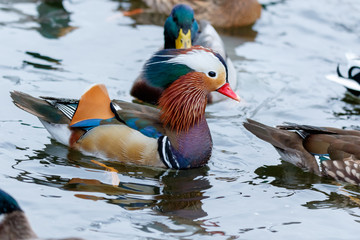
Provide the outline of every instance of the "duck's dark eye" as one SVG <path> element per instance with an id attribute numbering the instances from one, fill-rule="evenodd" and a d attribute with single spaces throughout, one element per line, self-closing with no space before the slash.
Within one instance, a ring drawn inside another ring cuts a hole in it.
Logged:
<path id="1" fill-rule="evenodd" d="M 177 16 L 174 16 L 173 19 L 175 22 L 178 22 L 178 20 Z"/>
<path id="2" fill-rule="evenodd" d="M 217 74 L 213 71 L 209 71 L 211 72 L 208 72 L 208 75 L 211 77 L 215 77 L 216 75 Z"/>

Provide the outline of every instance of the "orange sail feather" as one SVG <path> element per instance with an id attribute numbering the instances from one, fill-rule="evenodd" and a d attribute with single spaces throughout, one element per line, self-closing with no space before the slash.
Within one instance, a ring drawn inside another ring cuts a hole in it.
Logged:
<path id="1" fill-rule="evenodd" d="M 79 101 L 78 107 L 71 121 L 70 126 L 73 126 L 78 123 L 85 120 L 94 119 L 107 119 L 115 117 L 114 113 L 111 110 L 110 105 L 111 101 L 108 94 L 106 87 L 102 84 L 97 84 L 92 87 L 86 92 L 82 96 Z"/>

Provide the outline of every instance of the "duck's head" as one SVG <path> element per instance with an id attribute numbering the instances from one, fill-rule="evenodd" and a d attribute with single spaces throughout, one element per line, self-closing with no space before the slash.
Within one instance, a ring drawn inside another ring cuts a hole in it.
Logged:
<path id="1" fill-rule="evenodd" d="M 14 198 L 4 191 L 0 189 L 0 215 L 3 214 L 9 214 L 15 211 L 22 211 L 19 205 L 15 199 Z"/>
<path id="2" fill-rule="evenodd" d="M 174 82 L 178 82 L 178 80 L 187 81 L 191 80 L 188 87 L 195 85 L 207 94 L 213 91 L 217 91 L 235 100 L 239 101 L 239 97 L 230 89 L 228 81 L 228 73 L 227 66 L 224 59 L 217 53 L 210 49 L 199 46 L 194 46 L 188 49 L 164 49 L 157 52 L 148 60 L 144 67 L 143 74 L 145 79 L 151 86 L 160 88 L 164 90 L 171 86 Z"/>
<path id="3" fill-rule="evenodd" d="M 146 81 L 152 86 L 164 89 L 159 101 L 159 106 L 162 108 L 163 114 L 162 118 L 165 123 L 170 123 L 171 127 L 177 130 L 184 130 L 196 123 L 204 115 L 208 94 L 213 91 L 217 91 L 234 100 L 241 101 L 238 96 L 230 87 L 227 78 L 227 67 L 225 61 L 219 54 L 214 52 L 210 49 L 199 46 L 193 46 L 192 48 L 186 49 L 167 49 L 161 50 L 154 54 L 145 65 L 143 75 Z M 177 126 L 175 122 L 172 122 L 174 119 L 179 122 L 186 123 L 185 125 Z"/>
<path id="4" fill-rule="evenodd" d="M 178 48 L 176 49 L 184 48 L 188 48 L 192 46 L 192 42 L 195 38 L 197 34 L 199 26 L 194 17 L 194 13 L 193 9 L 189 6 L 184 4 L 179 4 L 174 7 L 170 15 L 167 19 L 164 26 L 164 37 L 165 43 L 164 48 L 168 49 L 169 48 Z"/>

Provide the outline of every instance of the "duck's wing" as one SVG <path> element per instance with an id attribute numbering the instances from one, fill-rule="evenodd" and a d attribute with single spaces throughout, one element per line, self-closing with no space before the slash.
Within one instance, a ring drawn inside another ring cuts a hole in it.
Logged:
<path id="1" fill-rule="evenodd" d="M 335 179 L 347 182 L 353 184 L 360 184 L 360 137 L 358 133 L 355 135 L 351 135 L 351 131 L 345 133 L 348 135 L 330 134 L 311 134 L 304 142 L 304 146 L 307 150 L 324 157 L 320 161 L 324 175 L 327 175 Z M 345 129 L 340 131 L 346 131 Z"/>
<path id="2" fill-rule="evenodd" d="M 273 145 L 277 150 L 284 160 L 289 162 L 299 167 L 308 169 L 309 171 L 314 173 L 320 175 L 319 167 L 314 156 L 305 149 L 303 145 L 303 138 L 297 133 L 264 125 L 251 119 L 247 119 L 247 122 L 244 122 L 244 127 L 249 131 L 261 139 Z"/>
<path id="3" fill-rule="evenodd" d="M 46 98 L 42 99 L 36 98 L 24 93 L 18 91 L 14 91 L 10 93 L 10 94 L 14 104 L 21 109 L 30 113 L 36 116 L 40 119 L 47 122 L 58 124 L 70 124 L 70 117 L 71 113 L 67 114 L 64 114 L 61 109 L 66 107 L 65 98 L 60 100 L 58 106 L 55 98 L 51 98 L 50 102 L 47 101 Z M 70 100 L 70 106 L 72 103 Z M 51 102 L 55 104 L 53 106 Z M 64 111 L 67 112 L 67 110 Z"/>
<path id="4" fill-rule="evenodd" d="M 334 160 L 342 160 L 350 157 L 352 159 L 360 159 L 360 148 L 357 146 L 360 146 L 360 132 L 355 130 L 347 130 L 335 128 L 323 127 L 317 127 L 309 125 L 300 125 L 292 123 L 288 123 L 285 125 L 277 126 L 277 128 L 285 130 L 294 130 L 299 135 L 303 138 L 303 144 L 305 149 L 309 152 L 313 154 L 328 155 L 329 159 Z"/>
<path id="5" fill-rule="evenodd" d="M 360 131 L 332 128 L 318 127 L 307 125 L 301 125 L 290 123 L 272 128 L 249 119 L 248 122 L 244 123 L 245 128 L 260 138 L 274 145 L 285 160 L 290 162 L 296 165 L 305 167 L 314 172 L 320 174 L 315 170 L 319 164 L 321 167 L 322 175 L 326 175 L 338 180 L 344 181 L 353 184 L 360 184 Z M 320 160 L 317 164 L 315 159 Z"/>
<path id="6" fill-rule="evenodd" d="M 149 137 L 157 138 L 165 134 L 165 130 L 162 123 L 160 121 L 160 110 L 156 108 L 144 105 L 133 103 L 131 103 L 119 100 L 112 100 L 112 108 L 118 119 L 123 122 L 128 126 L 134 129 L 139 131 L 145 135 Z"/>

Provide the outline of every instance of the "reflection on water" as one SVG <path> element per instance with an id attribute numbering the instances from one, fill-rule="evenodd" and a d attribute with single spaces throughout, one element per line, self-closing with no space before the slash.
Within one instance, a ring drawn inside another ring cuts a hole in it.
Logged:
<path id="1" fill-rule="evenodd" d="M 326 200 L 318 201 L 310 201 L 304 204 L 303 206 L 308 208 L 311 209 L 328 209 L 326 208 L 335 209 L 354 208 L 358 208 L 360 205 L 360 195 L 359 193 L 355 195 L 355 196 L 350 195 L 345 189 L 342 193 L 332 192 L 328 193 L 324 192 L 321 192 L 328 197 Z M 358 191 L 359 192 L 359 188 Z"/>
<path id="2" fill-rule="evenodd" d="M 274 177 L 275 179 L 270 182 L 270 184 L 279 187 L 290 189 L 308 189 L 312 187 L 315 183 L 320 183 L 323 179 L 316 175 L 311 173 L 306 172 L 299 168 L 291 164 L 286 162 L 281 162 L 283 163 L 275 166 L 263 166 L 256 169 L 255 172 L 258 176 L 259 179 L 263 179 L 268 181 L 268 177 Z"/>
<path id="3" fill-rule="evenodd" d="M 326 196 L 326 200 L 316 201 L 310 201 L 303 204 L 302 206 L 312 209 L 337 208 L 349 208 L 360 207 L 360 187 L 352 185 L 344 186 L 329 178 L 320 177 L 312 173 L 305 172 L 301 169 L 287 162 L 281 162 L 283 163 L 275 166 L 264 166 L 256 169 L 255 173 L 258 174 L 257 180 L 262 179 L 264 182 L 268 182 L 272 185 L 277 187 L 295 190 L 302 190 L 309 189 L 313 191 L 319 192 Z M 332 191 L 330 192 L 318 189 L 317 184 L 330 184 L 339 186 L 336 192 Z M 269 182 L 268 177 L 275 178 Z"/>
<path id="4" fill-rule="evenodd" d="M 36 29 L 43 37 L 47 38 L 54 39 L 62 37 L 76 29 L 78 27 L 71 26 L 71 22 L 70 13 L 65 9 L 61 0 L 49 0 L 37 1 L 26 0 L 22 1 L 18 1 L 10 2 L 11 4 L 7 5 L 1 9 L 3 10 L 14 13 L 18 15 L 18 20 L 13 21 L 5 23 L 9 26 L 12 26 L 18 28 L 23 28 L 23 26 L 29 23 L 34 22 L 38 23 L 40 26 L 35 28 L 31 27 L 28 29 Z M 27 3 L 36 2 L 38 5 L 36 9 L 39 16 L 34 16 L 24 12 L 18 9 L 12 4 L 21 2 Z"/>
<path id="5" fill-rule="evenodd" d="M 94 161 L 92 157 L 86 156 L 77 151 L 68 148 L 52 140 L 52 144 L 47 144 L 44 149 L 33 151 L 36 153 L 23 160 L 17 159 L 13 167 L 19 171 L 19 175 L 12 177 L 19 181 L 59 188 L 70 191 L 77 192 L 86 192 L 86 194 L 76 193 L 75 196 L 84 199 L 105 201 L 112 204 L 115 204 L 128 210 L 136 210 L 146 208 L 150 208 L 162 214 L 192 220 L 207 216 L 207 214 L 202 208 L 202 200 L 206 198 L 204 191 L 212 187 L 206 177 L 208 170 L 207 166 L 200 169 L 183 171 L 163 170 L 122 164 L 111 161 L 98 160 Z M 66 166 L 66 168 L 82 168 L 89 172 L 101 172 L 110 181 L 104 182 L 98 179 L 91 179 L 81 178 L 77 176 L 65 176 L 30 172 L 23 168 L 23 163 L 38 160 L 39 164 L 43 165 L 46 169 L 50 166 Z M 154 185 L 121 180 L 125 176 L 137 179 L 146 179 L 156 181 Z M 116 178 L 120 176 L 120 181 L 113 185 L 114 173 Z M 107 168 L 112 169 L 112 172 L 103 171 L 105 164 Z M 101 193 L 106 195 L 105 197 L 92 194 L 90 193 Z"/>
<path id="6" fill-rule="evenodd" d="M 33 57 L 33 58 L 42 60 L 47 62 L 51 64 L 43 64 L 37 63 L 30 61 L 23 61 L 24 64 L 32 66 L 35 68 L 37 68 L 47 70 L 60 70 L 62 69 L 58 67 L 61 63 L 62 60 L 58 59 L 56 59 L 34 52 L 30 52 L 28 51 L 24 53 Z"/>
<path id="7" fill-rule="evenodd" d="M 342 111 L 340 111 L 334 112 L 334 116 L 339 117 L 346 117 L 348 118 L 352 116 L 356 116 L 360 115 L 360 98 L 355 96 L 352 94 L 348 92 L 346 92 L 344 96 L 341 100 L 342 101 L 347 104 L 342 108 Z M 334 99 L 334 101 L 338 101 L 340 99 Z"/>
<path id="8" fill-rule="evenodd" d="M 63 5 L 62 0 L 46 0 L 48 1 L 43 1 L 39 4 L 37 8 L 38 14 L 38 20 L 40 27 L 38 30 L 41 35 L 47 38 L 57 38 L 62 37 L 77 28 L 70 25 L 70 13 L 65 9 Z"/>

